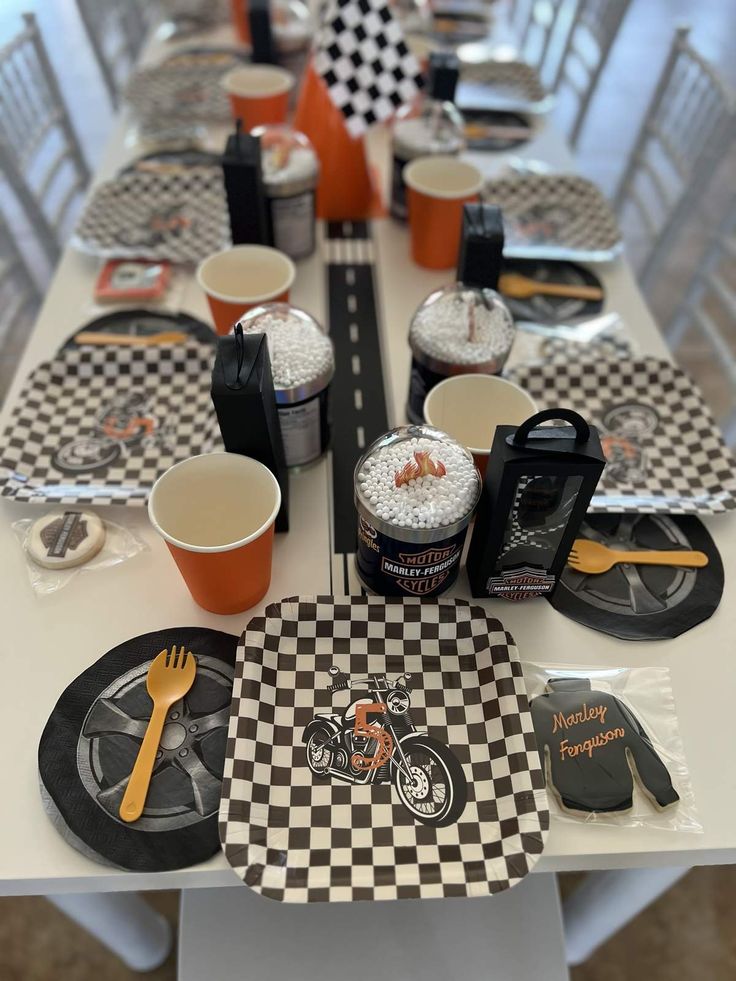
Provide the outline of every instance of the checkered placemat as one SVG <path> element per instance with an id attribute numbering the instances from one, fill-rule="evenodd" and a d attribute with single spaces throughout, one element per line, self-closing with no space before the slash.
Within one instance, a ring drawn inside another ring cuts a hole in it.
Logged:
<path id="1" fill-rule="evenodd" d="M 608 261 L 620 252 L 622 247 L 620 232 L 615 217 L 601 191 L 591 182 L 577 175 L 559 174 L 523 174 L 488 181 L 481 195 L 487 203 L 499 205 L 503 212 L 505 237 L 504 252 L 506 256 L 584 261 Z"/>
<path id="2" fill-rule="evenodd" d="M 193 455 L 221 448 L 219 431 L 211 403 L 209 384 L 214 353 L 213 346 L 190 337 L 185 343 L 148 347 L 66 347 L 51 361 L 40 364 L 26 380 L 0 442 L 0 485 L 2 495 L 26 503 L 107 505 L 112 504 L 144 504 L 155 479 L 176 462 Z"/>
<path id="3" fill-rule="evenodd" d="M 295 597 L 267 607 L 265 616 L 251 620 L 238 649 L 220 815 L 220 836 L 227 859 L 245 883 L 266 897 L 291 902 L 341 901 L 484 895 L 512 887 L 526 875 L 543 850 L 550 817 L 518 653 L 510 635 L 481 608 L 446 599 L 430 602 L 372 597 Z M 374 771 L 354 770 L 355 753 L 371 756 L 377 741 L 355 744 L 351 735 L 335 743 L 329 770 L 317 776 L 308 765 L 304 731 L 321 715 L 352 731 L 351 703 L 358 699 L 378 700 L 375 691 L 388 677 L 386 704 L 406 697 L 395 678 L 409 671 L 409 717 L 384 714 L 379 718 L 396 720 L 394 732 L 418 788 L 414 807 L 423 810 L 422 800 L 452 802 L 443 826 L 413 815 L 398 792 L 397 744 L 390 740 L 391 760 Z M 329 692 L 332 664 L 351 679 L 353 688 Z M 447 771 L 423 757 L 413 739 L 434 748 L 438 758 L 447 760 Z M 347 782 L 343 768 L 373 782 Z M 375 688 L 357 682 L 370 676 Z"/>
<path id="4" fill-rule="evenodd" d="M 87 203 L 71 242 L 81 250 L 101 257 L 163 259 L 179 262 L 197 262 L 210 253 L 223 249 L 230 244 L 230 227 L 221 167 L 197 166 L 167 172 L 133 171 L 123 173 L 113 180 L 98 185 Z"/>
<path id="5" fill-rule="evenodd" d="M 332 101 L 345 117 L 347 128 L 353 137 L 360 137 L 371 124 L 388 119 L 402 105 L 411 101 L 419 91 L 421 80 L 418 62 L 407 46 L 402 29 L 386 0 L 329 0 L 315 42 L 314 67 L 326 84 Z"/>
<path id="6" fill-rule="evenodd" d="M 460 95 L 464 83 L 471 83 L 474 91 L 481 85 L 484 89 L 484 105 L 492 105 L 494 99 L 498 97 L 498 108 L 523 112 L 541 112 L 550 108 L 553 100 L 547 93 L 541 83 L 537 70 L 524 62 L 516 61 L 491 61 L 470 64 L 462 63 L 460 73 L 460 86 L 458 102 L 469 105 L 472 103 Z"/>
<path id="7" fill-rule="evenodd" d="M 182 118 L 213 122 L 228 122 L 232 118 L 227 94 L 219 83 L 222 76 L 231 68 L 242 62 L 233 54 L 228 62 L 192 58 L 186 64 L 181 61 L 140 69 L 133 75 L 126 89 L 125 98 L 135 116 L 141 119 L 169 121 L 173 118 Z"/>
<path id="8" fill-rule="evenodd" d="M 736 460 L 726 446 L 697 386 L 683 371 L 666 361 L 653 358 L 622 360 L 601 358 L 573 359 L 518 367 L 508 372 L 510 378 L 527 391 L 541 409 L 559 406 L 574 408 L 598 428 L 608 462 L 591 503 L 591 511 L 622 512 L 718 513 L 736 508 Z"/>

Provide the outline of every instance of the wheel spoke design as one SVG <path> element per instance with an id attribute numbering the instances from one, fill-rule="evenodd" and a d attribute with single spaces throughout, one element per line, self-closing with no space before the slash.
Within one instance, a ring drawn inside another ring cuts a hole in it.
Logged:
<path id="1" fill-rule="evenodd" d="M 210 772 L 196 753 L 190 752 L 184 757 L 176 756 L 176 764 L 191 778 L 193 796 L 195 801 L 195 806 L 199 814 L 204 815 L 212 813 L 219 805 L 221 790 L 221 781 Z"/>
<path id="2" fill-rule="evenodd" d="M 101 698 L 94 705 L 85 723 L 83 734 L 89 738 L 105 734 L 124 734 L 142 742 L 148 723 L 147 719 L 136 719 L 130 716 L 113 700 L 106 698 Z"/>

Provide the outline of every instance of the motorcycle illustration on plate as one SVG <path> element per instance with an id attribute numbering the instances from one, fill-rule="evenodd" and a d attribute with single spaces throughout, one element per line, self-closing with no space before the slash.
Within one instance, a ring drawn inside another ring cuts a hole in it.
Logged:
<path id="1" fill-rule="evenodd" d="M 647 470 L 647 457 L 641 443 L 653 434 L 659 423 L 659 415 L 652 406 L 636 402 L 611 405 L 605 412 L 602 419 L 604 433 L 601 438 L 601 443 L 607 459 L 606 476 L 618 482 L 632 484 L 646 480 Z"/>
<path id="2" fill-rule="evenodd" d="M 91 472 L 110 466 L 134 447 L 154 444 L 168 446 L 168 441 L 173 438 L 173 431 L 159 426 L 157 417 L 151 412 L 145 394 L 133 393 L 118 397 L 105 404 L 95 419 L 95 428 L 92 433 L 82 436 L 62 445 L 51 458 L 53 466 L 65 473 L 74 474 Z"/>
<path id="3" fill-rule="evenodd" d="M 402 674 L 391 682 L 384 673 L 352 680 L 334 666 L 328 670 L 333 683 L 326 688 L 331 692 L 353 689 L 366 691 L 366 695 L 351 702 L 343 713 L 317 714 L 304 730 L 303 737 L 309 769 L 318 778 L 325 779 L 331 776 L 349 783 L 361 785 L 392 782 L 402 804 L 417 821 L 437 828 L 455 823 L 463 813 L 467 800 L 467 783 L 461 765 L 449 748 L 426 733 L 418 732 L 409 712 L 411 700 L 410 674 Z"/>

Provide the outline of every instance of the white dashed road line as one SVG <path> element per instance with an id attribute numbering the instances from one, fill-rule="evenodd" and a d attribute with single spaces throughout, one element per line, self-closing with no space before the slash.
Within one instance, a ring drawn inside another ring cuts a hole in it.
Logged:
<path id="1" fill-rule="evenodd" d="M 351 323 L 349 329 L 350 339 L 352 343 L 358 343 L 359 339 L 359 329 L 357 324 Z"/>
<path id="2" fill-rule="evenodd" d="M 347 308 L 349 313 L 355 313 L 357 310 L 357 300 L 355 294 L 349 294 L 347 297 Z"/>
<path id="3" fill-rule="evenodd" d="M 360 374 L 361 368 L 360 358 L 357 354 L 352 356 L 351 360 L 352 366 L 352 373 L 356 376 Z"/>
<path id="4" fill-rule="evenodd" d="M 365 435 L 363 426 L 358 426 L 356 430 L 356 434 L 357 444 L 360 449 L 363 449 L 365 446 Z"/>
<path id="5" fill-rule="evenodd" d="M 362 389 L 354 389 L 354 401 L 355 409 L 359 411 L 362 410 L 363 404 Z"/>

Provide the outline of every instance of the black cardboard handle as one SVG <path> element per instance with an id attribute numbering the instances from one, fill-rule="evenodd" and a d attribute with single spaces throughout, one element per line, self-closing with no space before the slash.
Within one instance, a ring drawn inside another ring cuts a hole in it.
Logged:
<path id="1" fill-rule="evenodd" d="M 540 423 L 553 420 L 563 420 L 572 424 L 576 432 L 575 443 L 587 442 L 590 437 L 590 428 L 588 423 L 579 413 L 567 408 L 551 408 L 539 412 L 529 418 L 517 428 L 513 441 L 513 445 L 521 445 L 525 443 L 531 431 Z"/>

